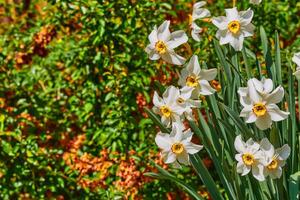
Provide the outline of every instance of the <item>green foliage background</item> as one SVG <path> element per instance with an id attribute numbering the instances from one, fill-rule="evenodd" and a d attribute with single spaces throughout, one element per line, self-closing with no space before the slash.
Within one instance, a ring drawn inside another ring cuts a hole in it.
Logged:
<path id="1" fill-rule="evenodd" d="M 173 0 L 169 1 L 126 0 L 108 1 L 84 0 L 14 1 L 7 0 L 0 4 L 0 34 L 0 97 L 4 99 L 4 106 L 1 106 L 0 163 L 0 199 L 16 199 L 26 192 L 31 198 L 38 199 L 48 198 L 46 192 L 50 190 L 54 196 L 62 195 L 66 198 L 77 199 L 104 199 L 122 196 L 113 185 L 113 181 L 117 180 L 118 176 L 112 176 L 107 179 L 109 190 L 100 189 L 91 191 L 80 187 L 76 182 L 76 172 L 70 173 L 61 156 L 68 148 L 60 143 L 63 137 L 73 138 L 80 134 L 86 134 L 87 139 L 80 151 L 97 155 L 104 147 L 112 151 L 118 151 L 126 157 L 129 150 L 139 151 L 138 162 L 144 159 L 151 149 L 156 150 L 154 139 L 155 132 L 151 121 L 143 116 L 143 106 L 151 106 L 151 93 L 156 87 L 155 80 L 164 75 L 168 78 L 171 76 L 169 66 L 163 63 L 150 62 L 144 50 L 148 42 L 147 38 L 154 25 L 159 25 L 166 19 L 171 19 L 173 30 L 183 28 L 189 35 L 188 16 L 192 10 L 192 1 Z M 263 26 L 269 36 L 278 30 L 281 38 L 281 45 L 287 55 L 299 49 L 300 17 L 300 4 L 295 0 L 267 1 L 253 9 L 255 13 L 254 20 L 256 27 Z M 194 51 L 211 66 L 216 65 L 212 45 L 209 38 L 214 36 L 216 30 L 212 24 L 198 23 L 208 28 L 201 42 L 197 44 L 190 39 Z M 40 56 L 34 50 L 34 39 L 43 27 L 54 27 L 56 34 L 46 46 L 47 54 Z M 164 183 L 155 181 L 144 186 L 140 193 L 145 199 L 164 198 L 165 192 L 175 190 Z M 230 1 L 217 1 L 209 0 L 207 7 L 214 16 L 224 15 L 224 8 L 232 6 Z M 247 40 L 248 45 L 254 53 L 260 49 L 259 38 Z M 25 119 L 17 118 L 22 113 L 27 113 L 36 118 L 40 125 L 35 124 Z M 20 66 L 17 62 L 17 55 L 20 51 L 31 58 Z M 250 6 L 247 1 L 238 2 L 239 10 L 246 9 Z M 177 175 L 185 173 L 192 174 L 186 168 Z M 182 54 L 187 56 L 186 49 L 182 49 Z M 137 97 L 142 97 L 142 104 Z M 150 191 L 155 187 L 157 192 Z M 26 127 L 20 122 L 26 122 Z M 116 166 L 110 170 L 115 171 Z M 174 72 L 178 69 L 170 69 Z"/>

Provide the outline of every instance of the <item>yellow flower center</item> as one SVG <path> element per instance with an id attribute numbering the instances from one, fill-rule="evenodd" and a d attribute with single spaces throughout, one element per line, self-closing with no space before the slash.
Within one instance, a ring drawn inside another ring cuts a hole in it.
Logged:
<path id="1" fill-rule="evenodd" d="M 164 116 L 168 118 L 169 116 L 170 118 L 171 113 L 172 113 L 170 108 L 166 106 L 162 106 L 160 109 L 160 110 L 163 115 Z"/>
<path id="2" fill-rule="evenodd" d="M 240 28 L 240 24 L 239 21 L 233 20 L 235 21 L 231 21 L 228 25 L 228 28 L 231 33 L 236 34 L 239 32 L 241 27 Z"/>
<path id="3" fill-rule="evenodd" d="M 186 85 L 190 87 L 197 87 L 198 85 L 198 78 L 196 76 L 190 75 L 192 76 L 188 76 L 186 80 Z"/>
<path id="4" fill-rule="evenodd" d="M 160 54 L 165 54 L 167 51 L 167 47 L 165 43 L 162 41 L 160 40 L 156 42 L 155 47 L 156 51 Z"/>
<path id="5" fill-rule="evenodd" d="M 179 143 L 174 143 L 171 148 L 172 152 L 176 154 L 180 154 L 184 151 L 184 147 L 183 144 Z"/>
<path id="6" fill-rule="evenodd" d="M 265 115 L 267 111 L 266 106 L 262 103 L 257 103 L 253 106 L 252 110 L 255 114 L 257 117 L 263 116 Z"/>
<path id="7" fill-rule="evenodd" d="M 278 163 L 277 159 L 273 159 L 272 162 L 266 167 L 270 170 L 274 170 L 278 168 Z"/>
<path id="8" fill-rule="evenodd" d="M 245 165 L 250 166 L 254 164 L 255 160 L 253 155 L 248 153 L 246 153 L 242 155 L 242 159 Z"/>
<path id="9" fill-rule="evenodd" d="M 186 101 L 182 98 L 180 96 L 177 100 L 178 105 L 179 104 L 182 104 Z"/>

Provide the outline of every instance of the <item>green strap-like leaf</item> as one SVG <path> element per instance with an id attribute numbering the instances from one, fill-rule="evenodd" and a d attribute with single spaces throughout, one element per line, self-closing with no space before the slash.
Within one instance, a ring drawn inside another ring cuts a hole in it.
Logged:
<path id="1" fill-rule="evenodd" d="M 207 169 L 204 165 L 200 157 L 196 154 L 192 155 L 190 155 L 190 160 L 195 170 L 207 188 L 210 194 L 214 200 L 222 200 L 223 198 L 220 193 L 217 187 L 216 188 L 216 184 L 213 179 L 210 175 Z"/>

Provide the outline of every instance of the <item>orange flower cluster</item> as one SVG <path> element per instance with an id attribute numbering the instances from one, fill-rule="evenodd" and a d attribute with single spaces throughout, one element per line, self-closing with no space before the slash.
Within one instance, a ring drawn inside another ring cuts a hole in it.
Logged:
<path id="1" fill-rule="evenodd" d="M 63 159 L 66 163 L 72 170 L 76 170 L 80 173 L 77 179 L 79 185 L 86 188 L 95 189 L 99 187 L 104 188 L 106 187 L 105 180 L 108 177 L 109 173 L 108 169 L 112 166 L 115 161 L 114 160 L 110 160 L 108 155 L 108 151 L 105 149 L 100 152 L 101 157 L 94 157 L 93 155 L 86 153 L 80 156 L 77 153 L 80 148 L 86 139 L 86 135 L 78 135 L 70 144 L 70 151 L 63 154 Z M 89 175 L 95 172 L 97 172 L 97 178 L 91 179 Z"/>
<path id="2" fill-rule="evenodd" d="M 52 40 L 55 36 L 56 35 L 56 31 L 54 27 L 52 26 L 46 26 L 41 29 L 41 31 L 34 36 L 34 41 L 33 50 L 34 54 L 36 54 L 42 57 L 45 57 L 48 53 L 46 47 Z"/>
<path id="3" fill-rule="evenodd" d="M 31 48 L 25 49 L 24 45 L 21 45 L 20 48 L 23 49 L 23 52 L 17 52 L 15 55 L 15 65 L 17 69 L 21 69 L 23 65 L 30 64 L 34 55 L 39 55 L 40 57 L 44 57 L 48 55 L 48 51 L 45 47 L 52 41 L 56 34 L 56 31 L 54 26 L 44 26 L 46 27 L 42 27 L 41 31 L 38 33 L 33 37 L 33 45 L 29 47 Z"/>
<path id="4" fill-rule="evenodd" d="M 124 192 L 126 192 L 125 195 L 126 199 L 139 199 L 141 198 L 137 196 L 138 192 L 138 189 L 142 187 L 144 183 L 148 182 L 152 179 L 143 175 L 144 172 L 140 171 L 136 162 L 133 158 L 129 158 L 128 160 L 122 161 L 121 162 L 119 166 L 118 170 L 116 174 L 121 179 L 117 181 L 116 182 L 117 188 Z"/>
<path id="5" fill-rule="evenodd" d="M 139 112 L 143 115 L 143 117 L 147 118 L 148 116 L 146 112 L 144 112 L 144 107 L 148 107 L 148 104 L 145 97 L 142 93 L 138 93 L 136 96 L 136 101 L 138 108 Z"/>

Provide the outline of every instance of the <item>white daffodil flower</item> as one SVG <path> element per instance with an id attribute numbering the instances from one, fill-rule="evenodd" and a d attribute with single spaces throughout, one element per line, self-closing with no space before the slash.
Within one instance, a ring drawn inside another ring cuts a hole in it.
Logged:
<path id="1" fill-rule="evenodd" d="M 175 167 L 180 167 L 180 164 L 189 165 L 189 158 L 188 154 L 194 154 L 200 151 L 203 147 L 203 146 L 195 144 L 191 142 L 192 136 L 193 134 L 190 129 L 183 131 L 182 127 L 181 127 L 177 124 L 173 124 L 172 126 L 172 130 L 170 134 L 168 134 L 160 132 L 156 135 L 155 141 L 158 146 L 162 150 L 161 154 L 165 163 L 169 164 L 173 163 Z"/>
<path id="2" fill-rule="evenodd" d="M 272 121 L 281 121 L 287 118 L 290 112 L 285 112 L 280 110 L 276 104 L 282 101 L 284 94 L 284 90 L 282 86 L 277 87 L 276 89 L 272 91 L 273 87 L 273 83 L 271 79 L 267 79 L 260 81 L 254 78 L 248 81 L 247 85 L 247 89 L 243 88 L 239 88 L 240 100 L 241 105 L 242 104 L 243 108 L 240 114 L 240 117 L 244 117 L 247 123 L 251 123 L 255 122 L 256 126 L 261 130 L 264 130 L 270 128 L 272 124 Z"/>
<path id="3" fill-rule="evenodd" d="M 188 120 L 194 120 L 193 115 L 193 113 L 192 108 L 196 108 L 200 107 L 201 101 L 199 100 L 195 100 L 191 99 L 192 91 L 193 93 L 194 88 L 186 86 L 184 86 L 184 87 L 180 89 L 180 95 L 176 97 L 175 98 L 178 104 L 184 108 L 186 108 L 185 109 L 184 113 Z"/>
<path id="4" fill-rule="evenodd" d="M 169 27 L 170 23 L 170 21 L 164 21 L 164 23 L 160 25 L 158 29 L 155 25 L 154 30 L 153 30 L 148 37 L 150 43 L 146 48 L 145 50 L 149 55 L 150 60 L 157 60 L 161 58 L 165 61 L 171 64 L 180 65 L 184 64 L 186 59 L 182 57 L 175 53 L 174 49 L 182 44 L 186 43 L 188 40 L 188 38 L 184 31 L 181 30 L 170 33 Z"/>
<path id="5" fill-rule="evenodd" d="M 297 66 L 296 70 L 293 74 L 295 75 L 297 79 L 300 79 L 300 52 L 298 53 L 297 53 L 293 56 L 292 60 Z"/>
<path id="6" fill-rule="evenodd" d="M 199 94 L 204 95 L 210 95 L 214 93 L 215 91 L 211 86 L 209 82 L 215 78 L 217 74 L 217 70 L 216 68 L 205 70 L 206 69 L 201 69 L 199 64 L 198 57 L 199 56 L 193 55 L 186 67 L 181 71 L 180 77 L 178 83 L 180 85 L 183 87 L 186 86 L 194 88 L 192 95 L 193 100 L 194 99 L 199 97 Z"/>
<path id="7" fill-rule="evenodd" d="M 264 157 L 264 175 L 265 177 L 269 176 L 273 179 L 280 178 L 282 174 L 282 168 L 285 164 L 286 159 L 289 157 L 291 149 L 290 149 L 289 145 L 285 144 L 280 148 L 276 149 L 275 150 L 273 145 L 271 144 L 267 138 L 263 138 L 260 143 L 260 147 L 263 153 Z"/>
<path id="8" fill-rule="evenodd" d="M 213 18 L 212 23 L 219 29 L 216 34 L 216 37 L 220 40 L 220 44 L 222 45 L 230 43 L 229 44 L 237 51 L 241 51 L 243 46 L 243 42 L 245 37 L 248 37 L 253 35 L 254 28 L 255 28 L 251 21 L 253 17 L 253 11 L 250 9 L 243 11 L 238 12 L 237 8 L 235 7 L 231 9 L 225 9 L 226 15 L 227 16 L 215 17 Z"/>
<path id="9" fill-rule="evenodd" d="M 263 1 L 261 0 L 250 0 L 250 3 L 253 4 L 257 5 L 261 3 Z"/>
<path id="10" fill-rule="evenodd" d="M 178 104 L 177 101 L 176 97 L 180 95 L 179 91 L 176 87 L 172 86 L 169 86 L 163 94 L 163 98 L 159 97 L 159 95 L 155 91 L 153 98 L 153 105 L 154 103 L 153 111 L 161 116 L 161 122 L 168 127 L 170 127 L 171 123 L 177 123 L 181 124 L 181 116 L 184 112 L 186 109 Z"/>
<path id="11" fill-rule="evenodd" d="M 260 146 L 256 141 L 255 143 L 251 137 L 246 143 L 242 140 L 241 135 L 240 135 L 235 138 L 234 146 L 237 151 L 239 153 L 235 155 L 235 159 L 238 161 L 237 166 L 237 172 L 241 174 L 242 176 L 247 175 L 251 170 L 253 175 L 257 180 L 261 181 L 265 180 L 265 178 L 263 174 L 263 170 L 264 166 L 261 162 L 263 158 L 262 155 L 262 151 L 260 151 Z"/>
<path id="12" fill-rule="evenodd" d="M 200 41 L 201 38 L 200 33 L 202 32 L 202 28 L 198 26 L 195 22 L 198 19 L 207 18 L 205 17 L 210 17 L 210 13 L 208 9 L 202 8 L 206 3 L 205 1 L 201 1 L 194 4 L 193 9 L 192 15 L 189 16 L 189 22 L 191 29 L 191 35 L 194 40 L 199 41 Z"/>

